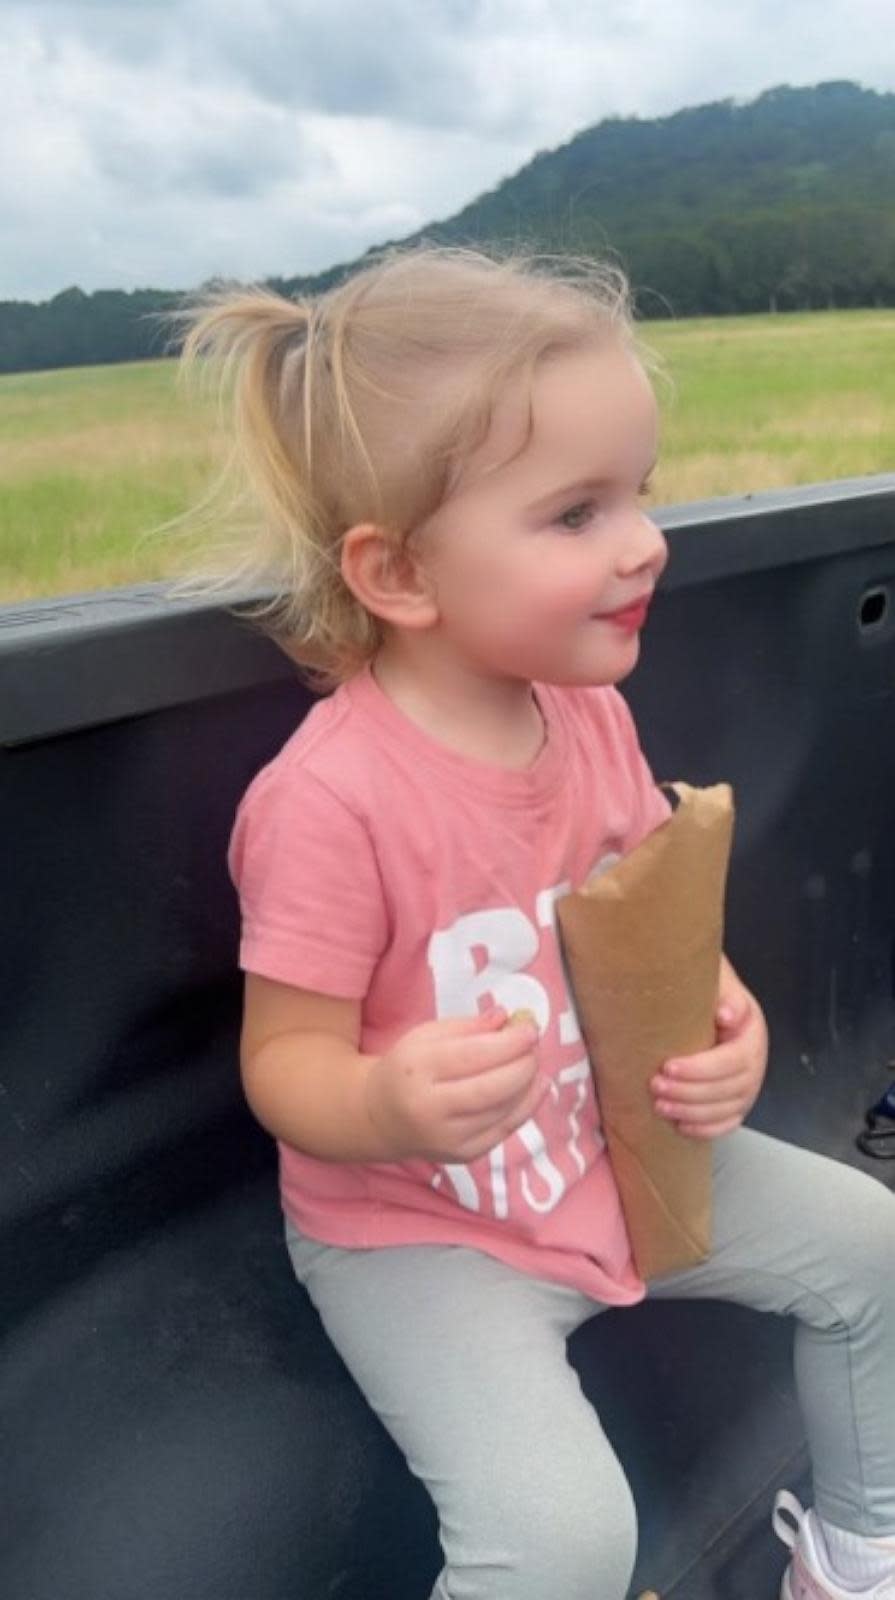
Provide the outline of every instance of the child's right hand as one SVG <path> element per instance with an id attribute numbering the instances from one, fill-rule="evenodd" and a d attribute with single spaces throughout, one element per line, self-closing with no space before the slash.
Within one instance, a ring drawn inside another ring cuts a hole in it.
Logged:
<path id="1" fill-rule="evenodd" d="M 538 1034 L 535 1023 L 513 1022 L 506 1026 L 507 1012 L 497 1007 L 492 1012 L 474 1017 L 439 1019 L 413 1027 L 369 1067 L 365 1088 L 368 1114 L 389 1153 L 383 1159 L 396 1161 L 420 1156 L 435 1162 L 467 1162 L 487 1152 L 531 1117 L 551 1083 L 539 1074 L 535 1050 Z"/>

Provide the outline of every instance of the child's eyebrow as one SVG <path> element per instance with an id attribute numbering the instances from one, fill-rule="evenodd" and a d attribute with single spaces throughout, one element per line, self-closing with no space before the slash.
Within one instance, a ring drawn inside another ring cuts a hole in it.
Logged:
<path id="1" fill-rule="evenodd" d="M 558 501 L 562 501 L 580 494 L 597 492 L 608 486 L 611 480 L 605 479 L 586 479 L 567 485 L 559 485 L 552 491 L 527 506 L 527 511 L 536 514 L 542 512 Z"/>
<path id="2" fill-rule="evenodd" d="M 567 485 L 560 485 L 552 491 L 526 507 L 527 512 L 537 515 L 556 503 L 581 494 L 596 493 L 612 484 L 612 478 L 586 478 Z M 641 481 L 646 482 L 654 472 L 658 464 L 657 457 L 643 474 Z"/>

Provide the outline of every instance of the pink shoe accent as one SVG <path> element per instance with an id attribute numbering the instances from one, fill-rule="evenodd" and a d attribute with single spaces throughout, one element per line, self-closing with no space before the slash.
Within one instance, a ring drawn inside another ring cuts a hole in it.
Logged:
<path id="1" fill-rule="evenodd" d="M 828 1569 L 828 1562 L 820 1552 L 826 1549 L 815 1513 L 811 1510 L 805 1511 L 797 1499 L 787 1491 L 780 1491 L 775 1498 L 773 1521 L 774 1531 L 793 1553 L 791 1562 L 784 1575 L 780 1592 L 780 1600 L 895 1600 L 895 1570 L 871 1588 L 858 1591 L 840 1586 Z M 795 1528 L 783 1516 L 784 1511 L 794 1520 Z"/>
<path id="2" fill-rule="evenodd" d="M 787 1575 L 791 1600 L 838 1600 L 842 1592 L 838 1587 L 832 1589 L 813 1576 L 806 1564 L 800 1551 L 796 1549 Z"/>

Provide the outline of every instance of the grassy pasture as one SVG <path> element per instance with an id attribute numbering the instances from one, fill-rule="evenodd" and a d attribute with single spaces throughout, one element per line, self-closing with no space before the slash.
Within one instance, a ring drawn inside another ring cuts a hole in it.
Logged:
<path id="1" fill-rule="evenodd" d="M 188 397 L 176 387 L 176 361 L 156 361 L 0 376 L 0 603 L 171 577 L 189 546 L 183 534 L 158 536 L 153 530 L 200 499 L 221 456 L 209 402 Z M 895 312 L 881 310 L 694 320 L 643 325 L 642 336 L 663 361 L 670 382 L 658 382 L 663 419 L 663 458 L 655 480 L 655 502 L 664 504 L 895 470 Z"/>

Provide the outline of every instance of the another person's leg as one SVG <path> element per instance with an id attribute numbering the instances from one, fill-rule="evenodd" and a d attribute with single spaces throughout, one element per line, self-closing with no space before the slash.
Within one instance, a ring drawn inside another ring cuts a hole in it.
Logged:
<path id="1" fill-rule="evenodd" d="M 565 1352 L 568 1335 L 599 1308 L 574 1290 L 526 1277 L 485 1254 L 459 1247 L 411 1246 L 360 1251 L 334 1248 L 301 1238 L 288 1231 L 292 1262 L 350 1372 L 437 1505 L 445 1563 L 431 1600 L 625 1600 L 636 1554 L 636 1515 L 630 1488 Z"/>

